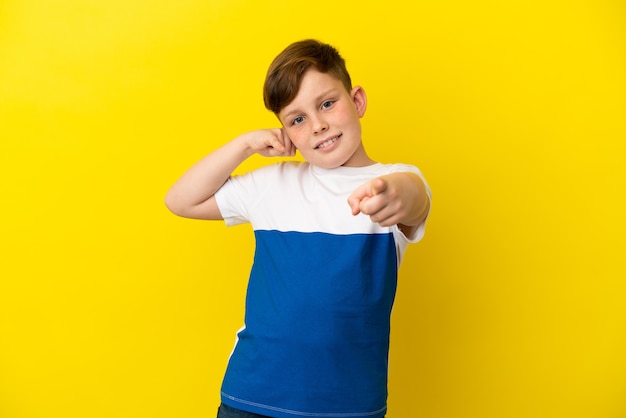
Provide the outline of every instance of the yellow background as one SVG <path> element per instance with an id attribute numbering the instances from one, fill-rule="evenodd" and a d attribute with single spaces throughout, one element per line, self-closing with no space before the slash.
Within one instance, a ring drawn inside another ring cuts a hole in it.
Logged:
<path id="1" fill-rule="evenodd" d="M 626 417 L 626 286 L 624 201 L 626 120 L 626 5 L 620 0 L 383 2 L 198 0 L 158 1 L 136 0 L 3 0 L 0 4 L 0 418 L 105 418 L 214 417 L 222 374 L 243 314 L 243 297 L 254 244 L 249 228 L 180 219 L 168 213 L 162 202 L 167 188 L 193 162 L 242 131 L 275 125 L 275 118 L 262 107 L 261 86 L 268 63 L 287 43 L 312 36 L 336 45 L 345 57 L 355 82 L 366 87 L 370 105 L 363 121 L 366 147 L 373 158 L 385 162 L 402 161 L 418 165 L 428 177 L 435 199 L 425 241 L 410 248 L 402 268 L 392 327 L 389 418 L 584 418 Z M 268 162 L 256 157 L 243 164 L 242 171 Z M 321 261 L 341 254 L 315 254 Z"/>

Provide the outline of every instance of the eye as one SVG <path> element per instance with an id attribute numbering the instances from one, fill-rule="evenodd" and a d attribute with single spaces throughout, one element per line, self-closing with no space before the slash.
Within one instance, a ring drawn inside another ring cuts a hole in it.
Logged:
<path id="1" fill-rule="evenodd" d="M 292 121 L 292 125 L 297 125 L 303 122 L 305 117 L 299 116 Z"/>
<path id="2" fill-rule="evenodd" d="M 323 101 L 322 108 L 326 109 L 331 107 L 334 103 L 334 101 L 329 100 L 324 102 Z"/>

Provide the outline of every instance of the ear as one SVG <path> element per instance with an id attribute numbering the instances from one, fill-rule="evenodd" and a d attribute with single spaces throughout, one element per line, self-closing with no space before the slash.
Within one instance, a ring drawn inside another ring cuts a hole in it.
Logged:
<path id="1" fill-rule="evenodd" d="M 355 86 L 351 92 L 351 97 L 355 105 L 357 112 L 358 116 L 361 118 L 364 116 L 367 105 L 367 99 L 366 94 L 363 88 L 359 86 Z"/>

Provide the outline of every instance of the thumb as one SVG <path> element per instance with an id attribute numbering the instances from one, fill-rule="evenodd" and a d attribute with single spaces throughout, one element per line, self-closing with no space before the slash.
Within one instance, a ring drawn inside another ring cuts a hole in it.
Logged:
<path id="1" fill-rule="evenodd" d="M 384 179 L 380 178 L 376 178 L 370 182 L 371 184 L 372 193 L 371 196 L 374 196 L 381 193 L 385 191 L 387 187 L 387 183 Z"/>

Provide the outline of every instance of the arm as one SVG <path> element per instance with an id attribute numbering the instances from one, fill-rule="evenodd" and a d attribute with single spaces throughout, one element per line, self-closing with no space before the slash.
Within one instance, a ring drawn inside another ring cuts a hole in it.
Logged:
<path id="1" fill-rule="evenodd" d="M 169 190 L 165 199 L 165 203 L 169 210 L 179 216 L 197 219 L 217 220 L 222 219 L 214 195 L 228 179 L 231 174 L 244 160 L 256 153 L 266 156 L 293 156 L 296 149 L 282 129 L 271 129 L 250 132 L 239 136 L 205 157 L 185 172 Z"/>
<path id="2" fill-rule="evenodd" d="M 397 224 L 402 232 L 408 237 L 425 220 L 430 208 L 430 200 L 424 182 L 421 177 L 414 173 L 408 172 L 398 172 L 376 178 L 362 185 L 353 192 L 348 201 L 354 215 L 361 213 L 369 215 L 372 221 L 378 223 L 382 226 L 391 226 Z"/>

